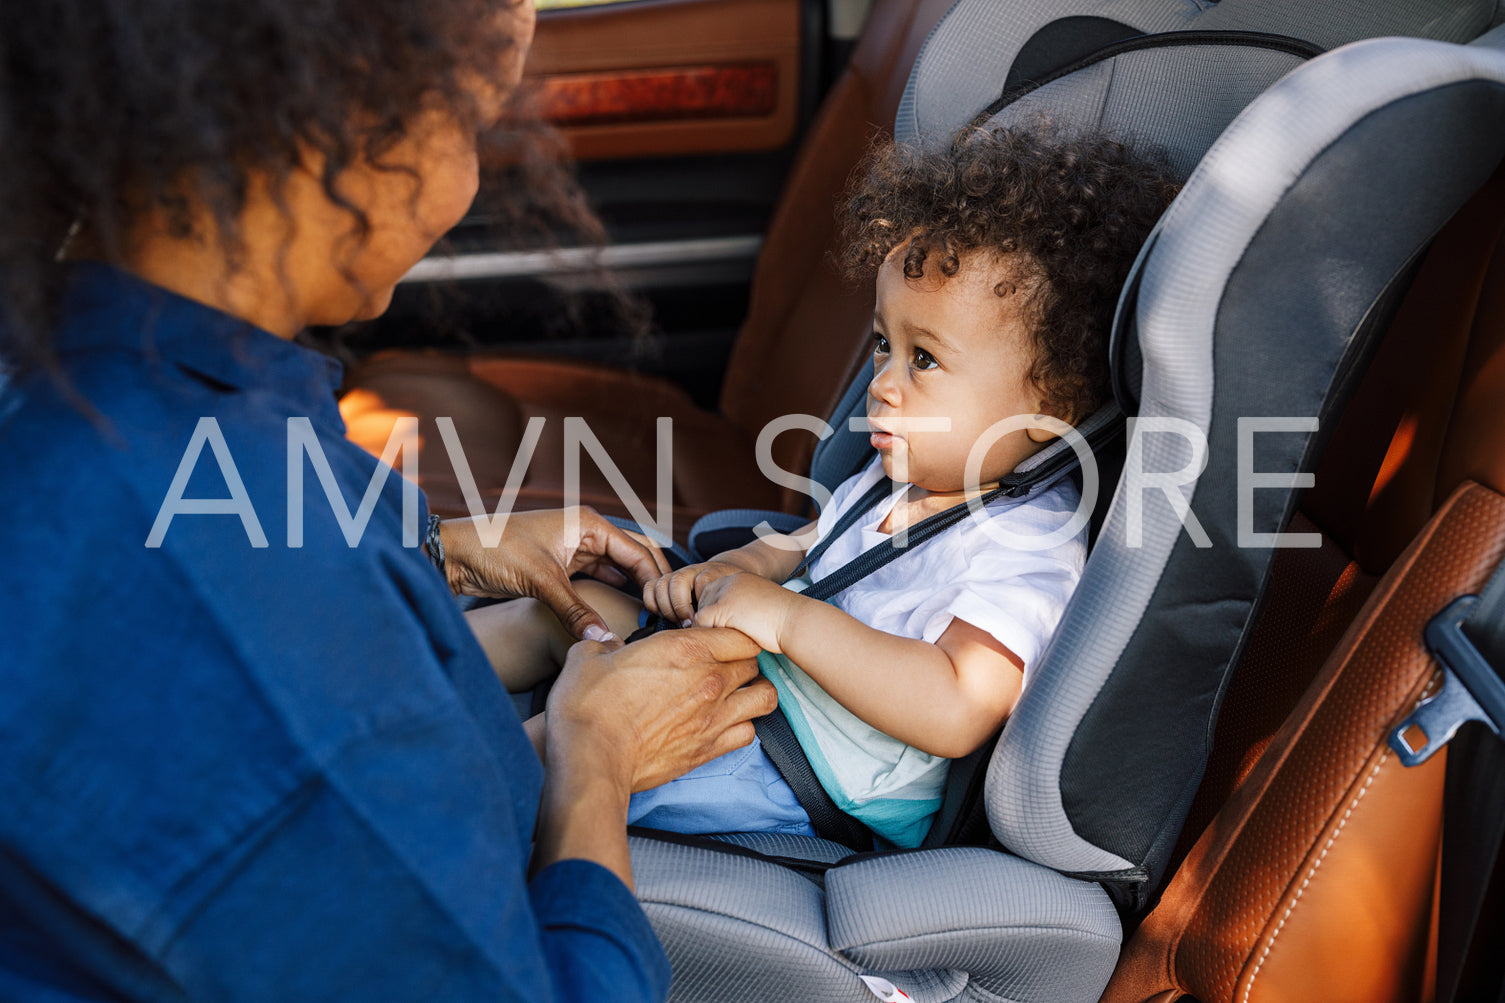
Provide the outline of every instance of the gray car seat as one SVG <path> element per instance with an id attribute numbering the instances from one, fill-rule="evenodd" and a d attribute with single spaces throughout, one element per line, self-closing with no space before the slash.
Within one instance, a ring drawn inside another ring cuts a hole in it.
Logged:
<path id="1" fill-rule="evenodd" d="M 1118 485 L 1080 588 L 987 764 L 984 802 L 995 847 L 955 846 L 892 854 L 855 854 L 839 844 L 797 837 L 744 835 L 711 840 L 633 838 L 636 887 L 674 965 L 673 1000 L 872 1000 L 858 974 L 881 974 L 916 1000 L 1097 1000 L 1113 969 L 1126 916 L 1143 907 L 1159 885 L 1206 757 L 1219 702 L 1247 637 L 1274 552 L 1266 535 L 1287 525 L 1300 483 L 1372 349 L 1421 249 L 1505 154 L 1505 40 L 1497 31 L 1471 46 L 1412 40 L 1364 42 L 1306 61 L 1296 44 L 1228 37 L 1149 43 L 1094 19 L 1081 45 L 1060 28 L 1062 8 L 962 0 L 937 27 L 915 67 L 897 125 L 901 138 L 931 141 L 976 118 L 1008 88 L 1023 97 L 988 114 L 1008 119 L 1046 106 L 1069 123 L 1110 125 L 1169 145 L 1184 164 L 1200 161 L 1135 266 L 1114 329 L 1117 404 L 1142 422 L 1130 440 L 1128 469 L 1189 474 L 1169 494 L 1128 479 Z M 1218 7 L 1074 4 L 1076 14 L 1158 33 L 1189 26 L 1286 34 L 1324 47 L 1373 32 L 1400 31 L 1467 40 L 1489 24 L 1493 5 L 1353 9 L 1341 4 L 1225 4 Z M 839 434 L 817 456 L 817 478 L 840 480 L 863 459 Z M 1251 97 L 1293 68 L 1212 141 L 1236 108 L 1224 84 Z M 1268 477 L 1240 510 L 1239 465 Z M 1205 451 L 1176 431 L 1148 431 L 1147 418 L 1205 434 Z M 1245 417 L 1302 419 L 1250 427 Z M 1121 49 L 1093 60 L 1088 47 Z"/>

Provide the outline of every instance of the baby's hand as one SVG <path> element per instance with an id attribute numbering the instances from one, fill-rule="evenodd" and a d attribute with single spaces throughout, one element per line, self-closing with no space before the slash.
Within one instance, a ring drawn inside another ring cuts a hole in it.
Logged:
<path id="1" fill-rule="evenodd" d="M 712 582 L 730 575 L 743 573 L 743 569 L 724 561 L 710 561 L 689 565 L 647 583 L 643 591 L 643 603 L 649 611 L 683 626 L 689 626 L 695 612 L 695 601 Z"/>
<path id="2" fill-rule="evenodd" d="M 799 598 L 797 594 L 767 579 L 748 573 L 740 573 L 719 578 L 700 591 L 698 609 L 693 618 L 695 626 L 730 626 L 749 636 L 767 651 L 778 652 L 782 650 L 780 638 L 790 607 Z"/>

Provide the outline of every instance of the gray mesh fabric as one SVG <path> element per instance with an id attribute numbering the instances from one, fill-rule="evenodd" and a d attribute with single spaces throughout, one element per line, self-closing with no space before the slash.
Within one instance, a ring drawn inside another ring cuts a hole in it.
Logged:
<path id="1" fill-rule="evenodd" d="M 1271 3 L 1266 0 L 1225 0 L 1209 8 L 1197 21 L 1196 28 L 1212 30 L 1255 30 L 1304 38 L 1324 48 L 1334 48 L 1358 39 L 1385 36 L 1410 36 L 1464 43 L 1486 30 L 1495 4 L 1490 0 L 1408 0 L 1402 3 L 1376 3 L 1371 0 L 1329 0 L 1323 3 Z"/>
<path id="2" fill-rule="evenodd" d="M 708 838 L 749 849 L 768 856 L 810 861 L 831 864 L 852 855 L 854 850 L 840 844 L 815 837 L 778 833 L 753 833 L 722 833 Z"/>
<path id="3" fill-rule="evenodd" d="M 1064 876 L 1015 857 L 980 848 L 945 848 L 917 854 L 859 860 L 831 871 L 826 878 L 831 945 L 867 969 L 886 970 L 937 967 L 969 972 L 973 988 L 1012 1000 L 1094 999 L 1101 994 L 1116 961 L 1122 933 L 1118 917 L 1101 886 Z"/>
<path id="4" fill-rule="evenodd" d="M 1121 936 L 1119 919 L 1101 888 L 995 851 L 967 847 L 865 858 L 827 870 L 824 894 L 816 883 L 774 864 L 695 847 L 635 839 L 632 844 L 636 890 L 669 954 L 674 971 L 673 1001 L 795 999 L 813 1003 L 872 1000 L 857 974 L 883 974 L 920 1003 L 968 1000 L 1060 1001 L 1097 999 L 1113 969 Z"/>
<path id="5" fill-rule="evenodd" d="M 849 424 L 850 418 L 866 416 L 866 389 L 871 379 L 871 368 L 865 365 L 852 380 L 829 419 L 833 434 L 817 443 L 812 460 L 811 478 L 832 490 L 841 482 L 863 467 L 872 458 L 873 450 L 866 431 L 853 431 Z"/>
<path id="6" fill-rule="evenodd" d="M 1146 32 L 1163 31 L 1184 27 L 1199 12 L 1195 4 L 1174 0 L 1094 0 L 1062 3 L 1057 0 L 1020 0 L 1005 6 L 994 0 L 959 0 L 927 40 L 914 68 L 899 106 L 894 133 L 899 142 L 929 142 L 945 139 L 998 97 L 1018 49 L 1044 25 L 1069 15 L 1090 15 L 1119 21 Z"/>
<path id="7" fill-rule="evenodd" d="M 1188 175 L 1210 143 L 1242 109 L 1273 82 L 1303 62 L 1301 57 L 1280 51 L 1236 46 L 1190 46 L 1129 52 L 1034 90 L 990 119 L 988 124 L 1005 124 L 1043 113 L 1062 125 L 1081 129 L 1106 131 L 1163 147 L 1182 176 Z"/>

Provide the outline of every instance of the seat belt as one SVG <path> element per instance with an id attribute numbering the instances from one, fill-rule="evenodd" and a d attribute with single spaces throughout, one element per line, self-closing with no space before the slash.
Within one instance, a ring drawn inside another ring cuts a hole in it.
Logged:
<path id="1" fill-rule="evenodd" d="M 1499 953 L 1498 934 L 1505 874 L 1497 873 L 1505 827 L 1505 659 L 1505 566 L 1502 562 L 1479 595 L 1456 598 L 1425 627 L 1426 645 L 1443 669 L 1443 687 L 1432 697 L 1421 704 L 1390 734 L 1390 745 L 1406 766 L 1417 765 L 1453 739 L 1446 769 L 1440 890 L 1436 1003 L 1463 1001 L 1505 1001 L 1505 958 Z M 1415 726 L 1425 735 L 1425 744 L 1416 749 L 1405 736 Z"/>
<path id="2" fill-rule="evenodd" d="M 857 849 L 867 849 L 873 845 L 873 836 L 864 824 L 837 807 L 817 778 L 806 755 L 782 711 L 778 709 L 752 723 L 764 749 L 809 816 L 818 836 Z M 903 554 L 908 553 L 969 515 L 972 505 L 961 504 L 924 519 L 909 530 L 903 547 L 881 542 L 803 590 L 801 594 L 825 602 Z M 826 552 L 833 543 L 893 492 L 892 484 L 882 477 L 848 510 L 825 537 L 809 551 L 801 563 L 785 580 L 785 584 L 801 576 Z M 1016 496 L 1030 490 L 1027 483 L 1004 483 L 983 495 L 976 504 L 984 505 L 1002 496 Z"/>

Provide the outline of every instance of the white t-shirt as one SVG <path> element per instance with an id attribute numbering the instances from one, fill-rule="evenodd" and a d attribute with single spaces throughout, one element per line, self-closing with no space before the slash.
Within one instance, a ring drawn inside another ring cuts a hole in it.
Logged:
<path id="1" fill-rule="evenodd" d="M 1000 498 L 909 552 L 903 553 L 830 601 L 865 624 L 888 633 L 934 643 L 956 617 L 991 634 L 1023 661 L 1026 679 L 1055 628 L 1086 563 L 1086 529 L 1061 537 L 1079 502 L 1079 493 L 1069 478 L 1063 477 L 1020 498 Z M 898 846 L 919 845 L 941 800 L 948 760 L 919 751 L 871 727 L 843 707 L 785 656 L 764 653 L 759 663 L 779 691 L 780 704 L 813 769 L 837 806 L 865 822 L 875 833 Z M 809 580 L 789 583 L 797 590 L 832 573 L 873 546 L 892 546 L 892 537 L 876 530 L 909 486 L 903 486 L 839 537 L 811 567 Z M 827 537 L 845 512 L 885 475 L 878 459 L 838 487 L 818 522 L 818 539 Z"/>
<path id="2" fill-rule="evenodd" d="M 908 553 L 901 555 L 832 599 L 833 604 L 867 625 L 891 634 L 935 642 L 955 616 L 992 635 L 1023 661 L 1027 676 L 1050 638 L 1081 575 L 1086 556 L 1086 528 L 1058 544 L 1040 549 L 1011 546 L 990 533 L 1030 541 L 1040 541 L 1069 522 L 1081 497 L 1071 478 L 1062 476 L 1049 486 L 1038 487 L 1022 498 L 1000 498 L 985 506 L 986 519 L 968 518 Z M 892 546 L 892 537 L 877 530 L 908 486 L 903 486 L 831 545 L 810 570 L 811 581 L 826 577 L 874 545 Z M 818 521 L 818 538 L 823 540 L 851 507 L 884 476 L 879 458 L 839 485 Z"/>

